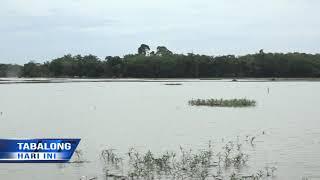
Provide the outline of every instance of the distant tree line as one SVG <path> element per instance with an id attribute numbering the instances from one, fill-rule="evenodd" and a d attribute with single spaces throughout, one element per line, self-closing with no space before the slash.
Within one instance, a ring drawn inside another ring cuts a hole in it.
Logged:
<path id="1" fill-rule="evenodd" d="M 108 56 L 104 59 L 100 59 L 96 56 L 92 55 L 83 56 L 79 55 L 74 56 L 68 55 L 55 59 L 49 62 L 41 63 L 29 62 L 23 65 L 0 64 L 0 77 L 16 76 L 25 77 L 65 77 L 110 78 L 197 78 L 224 77 L 316 77 L 320 77 L 320 54 L 292 53 L 266 53 L 262 50 L 255 54 L 250 54 L 242 56 L 227 55 L 223 56 L 209 56 L 190 53 L 186 55 L 184 54 L 175 54 L 164 46 L 158 46 L 155 51 L 151 51 L 149 45 L 143 44 L 138 48 L 137 54 L 130 54 L 123 57 L 115 56 Z"/>
<path id="2" fill-rule="evenodd" d="M 22 75 L 21 70 L 22 72 L 22 66 L 18 65 L 10 64 L 1 64 L 0 62 L 0 77 L 18 77 Z"/>

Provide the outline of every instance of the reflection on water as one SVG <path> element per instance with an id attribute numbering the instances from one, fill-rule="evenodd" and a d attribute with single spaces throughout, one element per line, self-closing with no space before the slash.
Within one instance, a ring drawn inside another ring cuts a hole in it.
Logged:
<path id="1" fill-rule="evenodd" d="M 83 156 L 90 163 L 74 164 L 0 164 L 0 179 L 26 179 L 39 180 L 46 179 L 50 180 L 61 179 L 76 180 L 85 175 L 90 177 L 101 176 L 102 170 L 99 155 L 102 149 L 109 147 L 115 148 L 119 153 L 126 153 L 131 146 L 143 151 L 149 149 L 155 152 L 162 152 L 166 150 L 177 150 L 180 145 L 197 149 L 211 140 L 217 143 L 238 137 L 255 136 L 255 147 L 247 149 L 250 156 L 249 165 L 253 167 L 264 167 L 270 164 L 277 166 L 276 179 L 299 179 L 303 177 L 320 176 L 320 127 L 317 104 L 320 100 L 320 95 L 316 94 L 320 89 L 320 82 L 234 82 L 205 80 L 207 81 L 186 81 L 177 86 L 165 86 L 163 82 L 92 82 L 70 83 L 52 83 L 0 84 L 0 138 L 52 138 L 57 137 L 82 138 L 79 148 L 83 151 Z M 188 105 L 188 100 L 194 98 L 226 98 L 245 98 L 257 100 L 257 106 L 253 108 L 235 108 L 193 107 Z"/>

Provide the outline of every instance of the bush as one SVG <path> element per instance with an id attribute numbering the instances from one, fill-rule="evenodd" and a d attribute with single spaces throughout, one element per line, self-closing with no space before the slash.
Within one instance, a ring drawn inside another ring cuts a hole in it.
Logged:
<path id="1" fill-rule="evenodd" d="M 243 99 L 231 99 L 227 100 L 221 99 L 195 99 L 189 101 L 189 105 L 196 106 L 207 106 L 224 107 L 245 107 L 254 106 L 256 105 L 256 101 L 252 100 L 249 100 L 245 98 L 241 98 Z"/>

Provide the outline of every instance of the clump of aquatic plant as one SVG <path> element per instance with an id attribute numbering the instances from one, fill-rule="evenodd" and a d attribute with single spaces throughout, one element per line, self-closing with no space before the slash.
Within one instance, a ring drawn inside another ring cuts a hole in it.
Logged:
<path id="1" fill-rule="evenodd" d="M 110 163 L 114 165 L 119 165 L 119 164 L 122 160 L 122 158 L 118 157 L 118 155 L 114 153 L 114 149 L 105 149 L 103 150 L 102 150 L 101 154 L 101 158 L 106 162 Z"/>
<path id="2" fill-rule="evenodd" d="M 189 101 L 189 105 L 196 106 L 204 106 L 221 107 L 248 107 L 257 105 L 255 100 L 251 100 L 244 98 L 241 99 L 193 99 Z"/>
<path id="3" fill-rule="evenodd" d="M 195 151 L 191 149 L 186 149 L 180 146 L 180 151 L 176 152 L 171 152 L 167 151 L 163 153 L 157 154 L 150 151 L 142 152 L 137 151 L 135 148 L 131 148 L 127 153 L 125 158 L 121 158 L 118 154 L 117 156 L 112 149 L 107 149 L 102 151 L 101 156 L 105 163 L 104 171 L 107 179 L 108 177 L 126 179 L 172 179 L 177 180 L 194 179 L 198 180 L 213 179 L 227 179 L 238 180 L 246 178 L 253 179 L 259 179 L 270 176 L 275 170 L 275 168 L 267 168 L 251 175 L 246 176 L 240 173 L 242 167 L 246 167 L 249 156 L 242 149 L 242 144 L 238 141 L 234 142 L 230 141 L 224 146 L 223 146 L 221 151 L 215 151 L 211 142 L 205 148 Z M 124 166 L 119 166 L 119 163 L 124 159 L 126 159 L 125 163 L 120 163 Z"/>
<path id="4" fill-rule="evenodd" d="M 79 180 L 96 180 L 99 178 L 95 176 L 93 177 L 83 176 L 79 178 L 81 179 Z"/>
<path id="5" fill-rule="evenodd" d="M 273 177 L 275 172 L 277 169 L 276 167 L 272 166 L 266 166 L 265 169 L 265 174 L 267 177 L 271 177 L 269 176 Z"/>
<path id="6" fill-rule="evenodd" d="M 114 178 L 118 177 L 122 177 L 122 175 L 119 175 L 120 164 L 122 163 L 122 158 L 118 155 L 115 152 L 114 154 L 114 149 L 105 149 L 101 151 L 100 158 L 103 162 L 103 171 L 106 178 L 107 180 L 109 176 Z M 110 173 L 110 171 L 113 171 L 113 173 Z"/>
<path id="7" fill-rule="evenodd" d="M 167 83 L 163 85 L 174 86 L 178 86 L 183 84 L 181 83 Z"/>

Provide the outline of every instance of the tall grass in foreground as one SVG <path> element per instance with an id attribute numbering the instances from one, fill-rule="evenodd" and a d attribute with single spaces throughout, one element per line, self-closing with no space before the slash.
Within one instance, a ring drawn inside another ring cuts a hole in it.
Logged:
<path id="1" fill-rule="evenodd" d="M 223 147 L 221 151 L 216 151 L 210 141 L 206 148 L 196 151 L 180 147 L 180 151 L 176 152 L 172 152 L 168 151 L 163 153 L 158 153 L 156 154 L 150 151 L 144 152 L 140 152 L 133 148 L 131 148 L 125 156 L 121 156 L 115 153 L 113 149 L 106 149 L 102 151 L 101 158 L 105 165 L 103 169 L 106 179 L 141 180 L 139 179 L 151 180 L 155 179 L 164 180 L 189 180 L 224 179 L 237 180 L 248 179 L 257 180 L 272 176 L 275 169 L 271 168 L 255 172 L 251 174 L 244 174 L 240 171 L 247 166 L 249 155 L 242 150 L 243 148 L 239 141 L 236 142 L 230 141 Z"/>
<path id="2" fill-rule="evenodd" d="M 228 100 L 222 99 L 193 99 L 188 102 L 190 106 L 204 106 L 221 107 L 248 107 L 257 105 L 255 100 L 249 100 L 245 98 L 241 98 L 243 99 L 226 99 Z"/>

